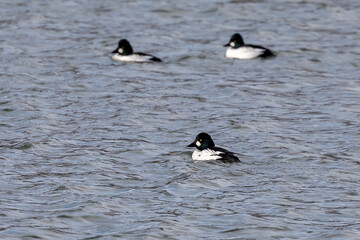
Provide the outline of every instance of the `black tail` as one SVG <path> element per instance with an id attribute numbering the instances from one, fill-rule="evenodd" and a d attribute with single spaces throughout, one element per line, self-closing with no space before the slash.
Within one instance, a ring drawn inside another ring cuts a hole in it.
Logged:
<path id="1" fill-rule="evenodd" d="M 158 58 L 153 56 L 150 60 L 153 61 L 158 62 L 162 62 L 162 60 Z"/>
<path id="2" fill-rule="evenodd" d="M 264 53 L 261 55 L 259 56 L 263 58 L 275 57 L 275 54 L 271 51 L 269 49 L 265 49 Z"/>

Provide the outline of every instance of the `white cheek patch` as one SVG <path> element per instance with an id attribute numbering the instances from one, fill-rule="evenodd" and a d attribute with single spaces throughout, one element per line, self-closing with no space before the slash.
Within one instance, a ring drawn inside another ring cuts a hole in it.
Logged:
<path id="1" fill-rule="evenodd" d="M 119 48 L 118 51 L 119 53 L 123 53 L 123 49 L 121 48 Z"/>
<path id="2" fill-rule="evenodd" d="M 202 144 L 198 141 L 196 141 L 196 146 L 200 147 L 201 145 Z"/>
<path id="3" fill-rule="evenodd" d="M 234 41 L 233 43 L 232 41 L 230 44 L 231 47 L 234 47 L 235 45 Z"/>

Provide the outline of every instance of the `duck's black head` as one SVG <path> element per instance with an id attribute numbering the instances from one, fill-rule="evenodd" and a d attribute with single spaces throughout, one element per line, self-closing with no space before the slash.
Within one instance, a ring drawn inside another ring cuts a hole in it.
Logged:
<path id="1" fill-rule="evenodd" d="M 213 149 L 215 146 L 215 145 L 210 135 L 204 132 L 197 135 L 194 142 L 188 145 L 188 147 L 195 147 L 200 150 L 203 150 L 209 148 L 209 149 Z"/>
<path id="2" fill-rule="evenodd" d="M 230 39 L 229 43 L 223 46 L 227 47 L 238 48 L 244 45 L 244 42 L 242 36 L 238 33 L 236 33 L 232 35 Z"/>
<path id="3" fill-rule="evenodd" d="M 117 50 L 116 48 L 112 53 L 117 53 L 121 55 L 129 55 L 133 53 L 133 50 L 129 42 L 125 39 L 121 39 L 118 44 Z"/>

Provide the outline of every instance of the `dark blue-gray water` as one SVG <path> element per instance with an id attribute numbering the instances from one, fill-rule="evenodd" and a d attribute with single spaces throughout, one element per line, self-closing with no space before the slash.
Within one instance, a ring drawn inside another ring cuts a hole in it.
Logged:
<path id="1" fill-rule="evenodd" d="M 0 239 L 360 239 L 360 2 L 347 0 L 343 1 L 314 0 L 306 1 L 235 0 L 225 1 L 114 1 L 78 0 L 53 1 L 1 0 L 0 8 Z M 194 162 L 191 158 L 192 149 L 185 148 L 202 130 L 210 133 L 217 145 L 239 153 L 240 165 L 209 162 Z M 234 32 L 240 32 L 246 42 L 266 46 L 277 53 L 277 58 L 266 60 L 226 60 L 223 46 Z M 162 64 L 141 64 L 114 62 L 110 56 L 120 38 L 127 38 L 135 50 L 152 54 L 164 60 Z"/>

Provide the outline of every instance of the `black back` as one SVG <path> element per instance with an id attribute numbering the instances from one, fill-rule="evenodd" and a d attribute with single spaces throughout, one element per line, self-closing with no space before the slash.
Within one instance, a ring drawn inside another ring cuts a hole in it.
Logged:
<path id="1" fill-rule="evenodd" d="M 213 150 L 218 151 L 224 152 L 224 154 L 220 154 L 222 158 L 220 159 L 219 160 L 226 163 L 229 162 L 240 162 L 239 158 L 234 155 L 235 153 L 229 151 L 225 149 L 217 147 L 214 147 Z"/>
<path id="2" fill-rule="evenodd" d="M 244 46 L 248 46 L 250 47 L 263 49 L 265 51 L 258 57 L 265 58 L 270 57 L 274 57 L 275 55 L 272 51 L 268 49 L 261 46 L 249 44 L 248 44 Z"/>
<path id="3" fill-rule="evenodd" d="M 152 55 L 143 53 L 141 52 L 137 52 L 134 54 L 137 54 L 143 56 L 150 56 L 151 57 L 150 60 L 153 61 L 158 62 L 162 62 L 162 60 Z"/>

